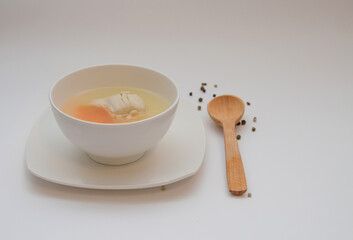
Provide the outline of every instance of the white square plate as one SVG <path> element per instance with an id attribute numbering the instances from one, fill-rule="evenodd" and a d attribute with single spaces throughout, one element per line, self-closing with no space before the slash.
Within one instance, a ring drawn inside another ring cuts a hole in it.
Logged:
<path id="1" fill-rule="evenodd" d="M 148 151 L 141 159 L 129 164 L 118 166 L 109 166 L 100 164 L 93 161 L 83 152 L 70 143 L 62 133 L 57 125 L 50 109 L 48 109 L 42 114 L 34 125 L 27 141 L 26 152 L 26 156 L 27 166 L 31 173 L 45 180 L 60 184 L 77 187 L 99 189 L 135 189 L 159 186 L 172 183 L 188 177 L 196 173 L 200 167 L 204 158 L 206 141 L 204 126 L 195 106 L 189 102 L 181 99 L 174 120 L 169 130 L 162 140 L 153 148 Z"/>

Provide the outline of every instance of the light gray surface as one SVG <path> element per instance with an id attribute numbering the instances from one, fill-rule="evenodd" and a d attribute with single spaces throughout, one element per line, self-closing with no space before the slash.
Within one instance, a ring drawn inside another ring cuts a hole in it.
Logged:
<path id="1" fill-rule="evenodd" d="M 0 2 L 0 89 L 2 165 L 0 169 L 1 194 L 0 203 L 1 239 L 120 239 L 124 238 L 207 239 L 235 238 L 242 239 L 352 239 L 353 207 L 353 153 L 352 146 L 353 94 L 353 1 L 326 1 L 66 1 Z M 188 92 L 193 91 L 194 95 L 191 99 L 197 107 L 197 97 L 204 97 L 202 114 L 208 140 L 205 161 L 198 174 L 186 180 L 170 185 L 163 191 L 159 188 L 128 191 L 105 191 L 78 189 L 49 183 L 32 176 L 26 169 L 24 155 L 26 139 L 33 124 L 48 104 L 48 90 L 59 78 L 75 70 L 94 65 L 114 63 L 131 64 L 151 68 L 166 75 L 175 81 L 180 90 L 182 98 L 189 98 Z M 246 171 L 249 191 L 254 196 L 238 198 L 229 195 L 226 186 L 222 131 L 207 117 L 205 107 L 213 92 L 217 94 L 232 93 L 253 104 L 246 109 L 247 126 L 239 128 L 242 138 L 239 143 Z M 200 82 L 220 85 L 216 90 L 208 86 L 206 94 L 199 93 Z M 251 132 L 251 119 L 257 115 L 256 132 Z"/>

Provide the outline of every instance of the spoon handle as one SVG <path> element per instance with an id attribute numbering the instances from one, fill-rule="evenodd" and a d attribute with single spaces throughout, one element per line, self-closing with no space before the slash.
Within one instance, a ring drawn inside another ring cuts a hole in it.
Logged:
<path id="1" fill-rule="evenodd" d="M 225 142 L 226 163 L 227 179 L 229 191 L 233 194 L 239 196 L 243 194 L 247 191 L 247 186 L 245 174 L 240 153 L 237 141 L 236 139 L 235 126 L 234 122 L 224 122 L 223 125 L 224 138 Z"/>

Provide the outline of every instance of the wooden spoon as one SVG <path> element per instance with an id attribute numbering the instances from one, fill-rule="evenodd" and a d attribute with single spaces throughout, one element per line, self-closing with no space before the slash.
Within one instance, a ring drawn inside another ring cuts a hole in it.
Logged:
<path id="1" fill-rule="evenodd" d="M 227 180 L 228 184 L 229 191 L 233 194 L 239 196 L 243 194 L 247 191 L 247 186 L 246 179 L 241 157 L 239 150 L 238 144 L 236 138 L 235 128 L 235 124 L 240 121 L 244 113 L 245 107 L 244 102 L 239 98 L 235 96 L 229 95 L 222 95 L 224 96 L 219 96 L 210 101 L 207 106 L 207 109 L 210 116 L 217 124 L 223 127 L 225 145 L 226 159 Z"/>

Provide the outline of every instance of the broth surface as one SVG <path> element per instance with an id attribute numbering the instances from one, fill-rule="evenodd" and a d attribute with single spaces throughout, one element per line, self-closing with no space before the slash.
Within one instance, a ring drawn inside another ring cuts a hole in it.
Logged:
<path id="1" fill-rule="evenodd" d="M 170 104 L 162 97 L 150 91 L 137 88 L 127 87 L 109 87 L 105 88 L 99 88 L 85 91 L 74 96 L 67 100 L 60 108 L 64 113 L 76 118 L 87 121 L 101 123 L 124 123 L 137 121 L 154 116 L 162 112 L 168 108 Z M 101 99 L 121 93 L 122 92 L 128 92 L 139 96 L 144 101 L 145 107 L 145 111 L 142 113 L 132 115 L 116 115 L 104 106 L 91 104 L 94 100 Z"/>

